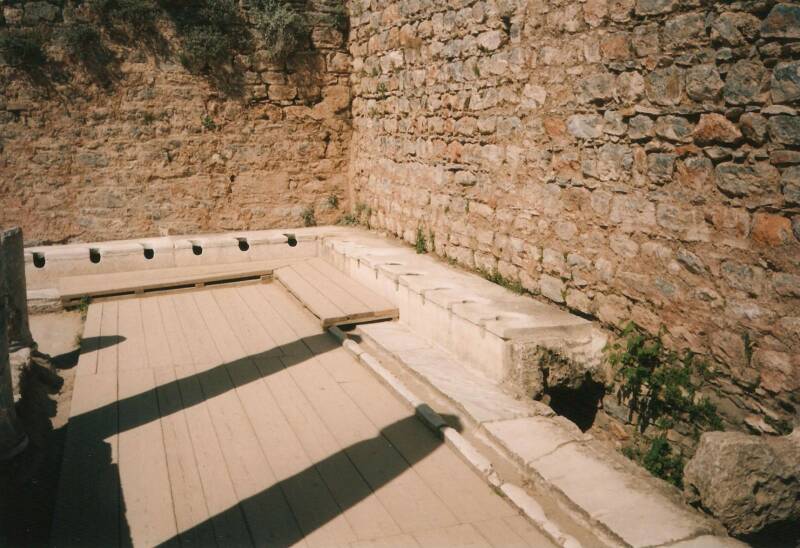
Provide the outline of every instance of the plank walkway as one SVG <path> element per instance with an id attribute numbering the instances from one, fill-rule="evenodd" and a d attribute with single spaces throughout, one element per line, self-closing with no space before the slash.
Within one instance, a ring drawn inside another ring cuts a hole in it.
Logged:
<path id="1" fill-rule="evenodd" d="M 258 284 L 100 302 L 89 305 L 76 379 L 53 532 L 53 546 L 382 546 L 553 546 L 547 539 L 497 495 L 375 378 L 322 330 L 320 323 L 278 284 Z"/>
<path id="2" fill-rule="evenodd" d="M 139 294 L 154 290 L 195 286 L 199 287 L 223 281 L 252 280 L 271 277 L 274 269 L 305 259 L 276 259 L 270 260 L 223 264 L 188 266 L 132 271 L 63 277 L 59 279 L 59 293 L 63 301 L 67 303 L 79 300 L 84 297 L 97 297 L 130 293 Z"/>
<path id="3" fill-rule="evenodd" d="M 273 275 L 288 291 L 297 297 L 320 322 L 323 327 L 366 321 L 385 319 L 394 319 L 398 317 L 398 308 L 387 299 L 375 293 L 354 280 L 323 259 L 319 258 L 312 258 L 276 269 Z"/>

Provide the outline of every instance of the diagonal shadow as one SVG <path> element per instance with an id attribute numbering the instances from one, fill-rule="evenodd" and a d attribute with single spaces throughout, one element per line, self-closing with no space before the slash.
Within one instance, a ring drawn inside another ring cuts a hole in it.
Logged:
<path id="1" fill-rule="evenodd" d="M 80 346 L 74 350 L 50 357 L 51 361 L 57 369 L 70 369 L 76 365 L 81 352 L 89 349 L 95 351 L 116 345 L 126 340 L 126 337 L 119 335 L 106 335 L 102 336 L 98 336 L 82 338 L 80 342 Z"/>
<path id="2" fill-rule="evenodd" d="M 249 518 L 247 522 L 254 546 L 291 546 L 320 529 L 337 517 L 404 473 L 444 443 L 441 439 L 432 435 L 415 436 L 416 443 L 400 456 L 393 447 L 392 440 L 407 436 L 409 432 L 418 433 L 420 426 L 419 419 L 413 414 L 382 429 L 377 436 L 357 442 L 254 495 L 223 512 L 162 543 L 159 547 L 173 546 L 180 539 L 196 539 L 220 520 L 228 522 L 236 520 L 242 512 Z M 332 474 L 342 466 L 342 459 L 348 460 L 366 481 L 366 486 L 353 485 L 351 490 L 344 492 L 334 492 L 329 501 L 303 499 L 302 494 L 310 492 L 309 486 L 316 486 L 323 491 L 322 499 L 332 491 L 328 483 Z M 444 416 L 445 420 L 461 429 L 459 419 L 454 416 Z M 306 503 L 315 507 L 313 512 L 303 512 Z M 262 512 L 265 508 L 277 509 L 274 513 Z M 296 515 L 304 515 L 302 520 L 297 519 Z"/>
<path id="3" fill-rule="evenodd" d="M 132 546 L 119 472 L 112 447 L 105 439 L 174 414 L 282 370 L 260 367 L 255 364 L 277 356 L 274 349 L 228 362 L 70 418 L 64 462 L 80 463 L 62 474 L 52 539 L 54 546 Z M 401 474 L 438 447 L 442 442 L 434 436 L 427 436 L 401 457 L 390 443 L 392 438 L 413 427 L 419 429 L 419 424 L 413 415 L 382 430 L 380 435 L 353 445 L 247 499 L 170 540 L 163 545 L 186 543 L 205 545 L 215 537 L 223 545 L 255 544 L 284 545 L 296 543 Z M 345 461 L 367 484 L 336 491 L 335 501 L 319 508 L 319 501 L 287 500 L 287 493 L 303 492 L 310 485 L 325 484 L 323 492 L 330 489 L 320 475 L 327 470 L 326 479 Z M 286 368 L 339 347 L 338 343 L 327 333 L 301 338 L 280 348 L 286 355 L 278 356 Z M 178 398 L 170 402 L 156 396 L 157 391 L 179 393 Z M 70 507 L 59 505 L 63 494 L 71 492 Z M 314 514 L 303 510 L 306 503 L 315 505 Z M 303 515 L 301 526 L 294 514 Z"/>

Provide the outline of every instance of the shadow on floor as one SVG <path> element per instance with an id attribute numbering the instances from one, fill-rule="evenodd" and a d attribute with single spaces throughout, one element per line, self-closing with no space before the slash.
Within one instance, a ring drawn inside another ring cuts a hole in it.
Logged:
<path id="1" fill-rule="evenodd" d="M 53 533 L 53 544 L 75 546 L 128 546 L 132 544 L 117 465 L 113 463 L 112 448 L 106 439 L 191 407 L 338 347 L 338 343 L 327 333 L 303 338 L 281 348 L 291 348 L 293 353 L 276 360 L 274 351 L 260 353 L 217 366 L 71 418 L 59 494 L 72 494 L 68 498 L 60 496 Z M 440 446 L 443 442 L 433 435 L 421 437 L 411 454 L 400 457 L 388 440 L 409 428 L 419 428 L 418 419 L 412 415 L 387 427 L 376 438 L 360 441 L 218 514 L 165 542 L 163 546 L 180 544 L 233 546 L 248 545 L 289 545 L 310 534 L 400 475 Z M 364 477 L 369 487 L 358 488 L 357 484 L 334 493 L 323 478 L 324 470 L 333 470 L 346 460 L 359 471 L 370 470 Z M 329 499 L 329 504 L 322 504 L 315 496 L 311 501 L 291 496 L 316 484 Z M 312 502 L 316 505 L 314 516 L 303 508 Z M 168 392 L 178 394 L 174 400 L 158 397 Z M 447 417 L 448 422 L 460 428 L 457 417 Z M 264 363 L 283 363 L 278 367 L 265 367 Z M 296 516 L 305 515 L 301 525 Z"/>
<path id="2" fill-rule="evenodd" d="M 88 337 L 81 339 L 81 346 L 69 352 L 66 352 L 52 357 L 51 361 L 54 367 L 58 369 L 70 369 L 77 364 L 82 349 L 90 349 L 94 351 L 113 346 L 126 340 L 125 336 L 117 335 L 107 335 L 105 336 Z"/>

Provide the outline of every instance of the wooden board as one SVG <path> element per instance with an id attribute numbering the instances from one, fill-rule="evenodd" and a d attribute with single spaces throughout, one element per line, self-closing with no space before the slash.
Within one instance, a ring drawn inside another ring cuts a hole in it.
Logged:
<path id="1" fill-rule="evenodd" d="M 313 314 L 317 317 L 323 327 L 384 319 L 397 319 L 399 310 L 393 303 L 363 286 L 321 259 L 314 258 L 276 269 L 273 276 Z"/>
<path id="2" fill-rule="evenodd" d="M 255 261 L 240 263 L 167 268 L 137 271 L 63 277 L 59 279 L 59 291 L 62 301 L 66 303 L 89 297 L 142 293 L 153 290 L 174 288 L 188 285 L 201 287 L 206 284 L 228 280 L 232 281 L 252 278 L 257 279 L 270 277 L 274 269 L 303 259 L 281 259 L 279 260 Z"/>
<path id="3" fill-rule="evenodd" d="M 449 546 L 471 544 L 550 546 L 546 540 L 497 495 L 331 336 L 279 283 L 211 289 L 91 304 L 88 313 L 85 340 L 75 387 L 52 538 L 54 546 L 242 546 L 283 545 L 310 546 Z"/>

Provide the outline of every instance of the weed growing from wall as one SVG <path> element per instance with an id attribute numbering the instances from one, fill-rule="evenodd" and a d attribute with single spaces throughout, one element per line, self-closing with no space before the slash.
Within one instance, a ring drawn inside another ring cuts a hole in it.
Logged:
<path id="1" fill-rule="evenodd" d="M 488 271 L 484 269 L 478 268 L 477 273 L 484 278 L 489 281 L 510 290 L 511 291 L 518 294 L 524 294 L 529 293 L 522 285 L 519 280 L 512 280 L 504 277 L 496 268 L 491 271 Z"/>
<path id="2" fill-rule="evenodd" d="M 415 245 L 415 249 L 418 254 L 424 254 L 428 252 L 427 242 L 425 236 L 421 227 L 418 227 L 416 234 Z"/>
<path id="3" fill-rule="evenodd" d="M 700 390 L 712 376 L 706 364 L 690 351 L 680 354 L 665 348 L 660 336 L 647 335 L 632 322 L 623 330 L 621 340 L 606 348 L 608 361 L 615 370 L 619 386 L 617 393 L 618 401 L 629 409 L 629 422 L 635 425 L 640 435 L 624 453 L 638 461 L 653 474 L 676 485 L 681 485 L 684 460 L 683 455 L 672 448 L 667 438 L 667 432 L 678 424 L 689 425 L 693 437 L 697 438 L 702 431 L 722 429 L 722 423 L 714 405 L 708 398 L 700 395 Z M 655 435 L 644 436 L 651 428 L 657 431 Z"/>
<path id="4" fill-rule="evenodd" d="M 309 206 L 301 213 L 301 217 L 305 226 L 308 227 L 317 226 L 317 221 L 315 215 L 315 210 L 313 206 Z"/>

